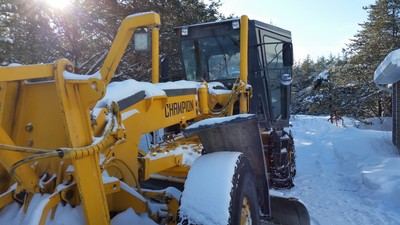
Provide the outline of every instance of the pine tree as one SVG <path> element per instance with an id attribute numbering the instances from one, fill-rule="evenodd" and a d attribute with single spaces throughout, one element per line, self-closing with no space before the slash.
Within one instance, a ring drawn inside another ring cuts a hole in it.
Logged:
<path id="1" fill-rule="evenodd" d="M 219 0 L 210 1 L 209 6 L 199 0 L 189 0 L 185 1 L 175 0 L 152 0 L 148 1 L 132 0 L 72 0 L 68 7 L 61 9 L 50 8 L 44 0 L 4 0 L 0 5 L 0 44 L 2 56 L 0 56 L 0 62 L 15 62 L 24 64 L 45 63 L 51 63 L 60 58 L 66 58 L 73 62 L 77 73 L 90 74 L 99 69 L 113 40 L 121 21 L 129 15 L 142 12 L 155 11 L 161 15 L 160 40 L 160 51 L 162 55 L 176 55 L 178 51 L 178 45 L 174 28 L 182 25 L 210 21 L 222 18 L 218 12 Z M 130 77 L 141 80 L 150 80 L 151 61 L 148 53 L 134 53 L 130 45 L 117 70 L 115 79 L 125 79 Z M 13 44 L 7 43 L 3 40 L 13 40 Z"/>
<path id="2" fill-rule="evenodd" d="M 336 84 L 333 82 L 331 73 L 332 69 L 337 61 L 336 57 L 330 56 L 328 60 L 324 57 L 319 57 L 315 63 L 309 56 L 301 62 L 295 64 L 294 69 L 295 80 L 293 84 L 292 105 L 292 113 L 327 115 L 336 109 L 337 102 L 336 91 Z"/>
<path id="3" fill-rule="evenodd" d="M 371 116 L 381 116 L 390 114 L 391 109 L 390 102 L 390 95 L 376 89 L 373 82 L 373 75 L 375 70 L 379 64 L 389 52 L 400 47 L 400 39 L 399 34 L 400 19 L 399 15 L 400 9 L 400 1 L 396 0 L 378 0 L 373 4 L 364 8 L 368 12 L 368 20 L 360 25 L 362 29 L 355 35 L 347 49 L 347 53 L 350 57 L 349 63 L 342 72 L 346 76 L 349 83 L 354 84 L 354 91 L 353 95 L 358 97 L 351 102 L 347 102 L 347 105 L 357 105 L 358 107 L 351 110 L 358 116 L 364 117 Z"/>

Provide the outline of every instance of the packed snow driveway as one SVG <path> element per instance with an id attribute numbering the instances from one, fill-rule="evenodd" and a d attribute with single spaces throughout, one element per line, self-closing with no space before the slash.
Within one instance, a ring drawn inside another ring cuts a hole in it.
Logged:
<path id="1" fill-rule="evenodd" d="M 294 134 L 297 156 L 297 174 L 295 180 L 295 187 L 290 190 L 276 192 L 285 196 L 295 196 L 301 199 L 306 205 L 309 211 L 313 225 L 370 224 L 400 224 L 400 158 L 394 154 L 395 149 L 391 142 L 391 133 L 387 131 L 367 130 L 362 130 L 354 127 L 353 121 L 345 119 L 345 126 L 337 126 L 328 122 L 328 117 L 294 116 L 292 120 L 293 125 L 292 130 Z"/>

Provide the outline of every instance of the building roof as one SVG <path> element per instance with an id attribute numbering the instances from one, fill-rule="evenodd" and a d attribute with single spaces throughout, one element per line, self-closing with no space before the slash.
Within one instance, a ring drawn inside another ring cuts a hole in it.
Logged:
<path id="1" fill-rule="evenodd" d="M 375 71 L 374 76 L 374 81 L 377 85 L 381 85 L 392 84 L 398 82 L 400 79 L 400 48 L 389 53 L 381 63 Z"/>

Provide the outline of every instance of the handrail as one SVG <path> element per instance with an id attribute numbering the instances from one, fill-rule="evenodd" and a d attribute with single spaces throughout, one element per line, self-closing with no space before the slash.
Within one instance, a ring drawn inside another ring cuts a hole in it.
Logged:
<path id="1" fill-rule="evenodd" d="M 248 111 L 248 97 L 246 91 L 246 89 L 248 81 L 248 29 L 249 21 L 248 16 L 244 15 L 243 15 L 240 20 L 240 82 L 242 82 L 245 84 L 242 86 L 241 93 L 239 103 L 240 112 L 241 114 L 249 112 Z"/>

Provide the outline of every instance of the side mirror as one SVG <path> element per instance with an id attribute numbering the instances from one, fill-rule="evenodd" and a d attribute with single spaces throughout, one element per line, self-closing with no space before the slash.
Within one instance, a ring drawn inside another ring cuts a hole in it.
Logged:
<path id="1" fill-rule="evenodd" d="M 136 29 L 134 33 L 134 50 L 137 51 L 149 51 L 150 49 L 150 36 L 147 31 L 146 29 Z"/>
<path id="2" fill-rule="evenodd" d="M 286 42 L 287 43 L 283 43 L 283 65 L 286 66 L 293 66 L 293 47 L 292 43 Z"/>
<path id="3" fill-rule="evenodd" d="M 281 84 L 287 86 L 291 84 L 293 80 L 291 75 L 289 74 L 282 74 L 281 79 Z"/>

